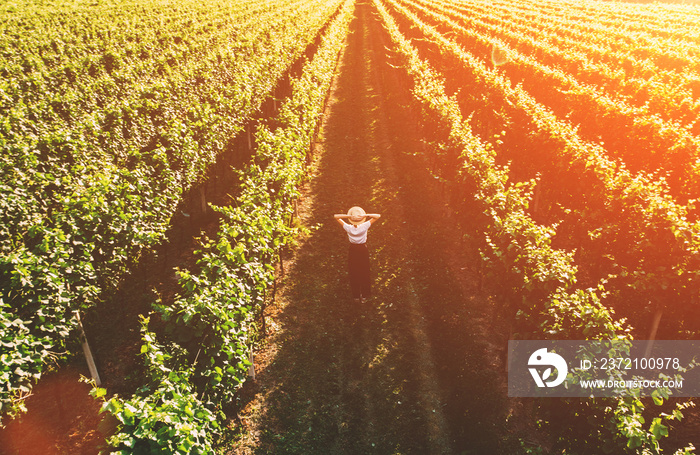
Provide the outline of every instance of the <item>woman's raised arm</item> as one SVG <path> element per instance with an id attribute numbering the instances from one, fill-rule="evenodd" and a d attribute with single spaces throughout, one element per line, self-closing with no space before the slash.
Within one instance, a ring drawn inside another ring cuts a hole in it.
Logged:
<path id="1" fill-rule="evenodd" d="M 345 224 L 346 224 L 343 220 L 344 218 L 348 218 L 350 217 L 346 214 L 335 214 L 334 217 L 338 222 L 341 226 Z"/>
<path id="2" fill-rule="evenodd" d="M 381 217 L 381 215 L 379 214 L 367 214 L 366 216 L 372 219 L 369 220 L 371 224 L 373 223 Z"/>

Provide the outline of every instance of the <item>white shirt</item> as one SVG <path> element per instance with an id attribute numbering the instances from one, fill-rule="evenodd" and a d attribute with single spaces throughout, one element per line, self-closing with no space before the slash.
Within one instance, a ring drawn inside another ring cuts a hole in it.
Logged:
<path id="1" fill-rule="evenodd" d="M 355 244 L 362 244 L 366 243 L 367 237 L 367 232 L 371 224 L 370 220 L 356 226 L 352 224 L 343 223 L 343 226 L 348 234 L 349 239 L 350 243 Z"/>

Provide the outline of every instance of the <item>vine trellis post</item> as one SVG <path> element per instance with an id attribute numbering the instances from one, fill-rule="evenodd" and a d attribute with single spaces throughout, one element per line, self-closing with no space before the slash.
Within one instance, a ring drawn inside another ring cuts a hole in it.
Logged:
<path id="1" fill-rule="evenodd" d="M 78 325 L 80 332 L 80 339 L 85 357 L 86 359 L 91 376 L 97 386 L 101 386 L 101 380 L 99 376 L 92 352 L 91 352 L 80 316 L 79 311 L 75 311 L 75 315 Z"/>

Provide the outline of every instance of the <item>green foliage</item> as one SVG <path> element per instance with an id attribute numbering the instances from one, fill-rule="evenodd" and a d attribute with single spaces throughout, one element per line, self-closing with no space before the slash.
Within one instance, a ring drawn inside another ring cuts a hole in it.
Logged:
<path id="1" fill-rule="evenodd" d="M 540 199 L 548 201 L 538 214 L 566 227 L 565 233 L 557 232 L 559 243 L 571 250 L 578 248 L 577 261 L 597 273 L 596 279 L 606 280 L 608 307 L 627 308 L 626 317 L 632 313 L 644 317 L 659 308 L 680 313 L 687 305 L 676 305 L 677 302 L 691 302 L 699 297 L 697 283 L 700 278 L 700 222 L 692 219 L 693 200 L 687 207 L 675 202 L 668 192 L 665 179 L 643 173 L 632 174 L 626 166 L 615 160 L 599 142 L 584 139 L 575 126 L 561 118 L 521 85 L 512 83 L 499 68 L 490 68 L 472 52 L 441 31 L 441 26 L 431 26 L 408 8 L 390 1 L 399 25 L 415 34 L 421 48 L 432 48 L 431 61 L 448 71 L 459 68 L 468 83 L 458 85 L 463 89 L 450 107 L 443 101 L 425 101 L 426 105 L 443 103 L 443 107 L 431 107 L 447 117 L 442 123 L 459 132 L 450 139 L 458 149 L 465 147 L 471 155 L 492 149 L 490 144 L 474 145 L 474 132 L 460 144 L 458 136 L 466 136 L 455 124 L 462 121 L 449 112 L 465 104 L 478 109 L 469 124 L 489 123 L 479 128 L 489 136 L 494 133 L 508 145 L 498 146 L 499 153 L 508 156 L 527 156 L 536 154 L 538 158 L 522 160 L 519 170 L 536 174 L 545 185 L 539 184 Z M 415 83 L 417 88 L 432 84 L 440 77 L 432 70 Z M 472 167 L 486 165 L 484 160 L 470 160 L 464 172 L 477 180 Z M 554 202 L 563 199 L 568 208 L 564 209 Z M 630 302 L 640 302 L 642 307 L 630 308 Z M 428 114 L 430 124 L 435 125 L 435 115 Z M 682 165 L 695 162 L 695 158 L 682 160 Z M 583 239 L 588 233 L 590 240 Z M 444 168 L 453 164 L 446 162 Z"/>
<path id="2" fill-rule="evenodd" d="M 440 30 L 447 36 L 448 32 L 457 36 L 461 45 L 475 55 L 483 55 L 495 48 L 507 50 L 508 63 L 499 70 L 511 79 L 521 82 L 524 89 L 541 103 L 548 105 L 560 116 L 579 126 L 579 132 L 604 144 L 608 156 L 621 158 L 630 169 L 654 172 L 662 168 L 676 194 L 692 196 L 699 190 L 694 180 L 699 141 L 688 126 L 697 118 L 700 103 L 691 108 L 692 91 L 688 85 L 688 73 L 682 74 L 666 70 L 651 60 L 639 65 L 647 73 L 653 70 L 655 79 L 663 78 L 667 84 L 652 84 L 648 75 L 631 74 L 610 63 L 612 55 L 625 55 L 625 59 L 638 60 L 634 54 L 638 48 L 625 43 L 624 48 L 588 48 L 580 41 L 572 40 L 563 48 L 557 43 L 568 30 L 561 28 L 531 35 L 527 32 L 539 29 L 533 21 L 505 20 L 492 8 L 475 13 L 467 8 L 433 2 L 428 6 L 409 2 L 411 10 L 420 13 L 422 20 Z M 612 36 L 620 31 L 607 30 L 600 33 L 587 33 L 586 40 Z M 548 22 L 560 19 L 546 12 L 541 15 Z M 669 51 L 655 42 L 653 48 L 659 54 Z M 651 98 L 645 103 L 640 101 L 640 90 Z M 591 26 L 603 18 L 588 19 L 586 26 Z M 513 27 L 498 25 L 501 21 Z M 686 85 L 680 87 L 671 80 Z M 679 108 L 674 101 L 685 107 Z M 591 13 L 600 13 L 592 8 Z"/>
<path id="3" fill-rule="evenodd" d="M 117 432 L 108 442 L 119 453 L 213 453 L 212 444 L 221 433 L 222 406 L 234 400 L 234 395 L 247 376 L 250 365 L 248 357 L 255 339 L 255 318 L 263 308 L 266 291 L 274 281 L 274 264 L 282 248 L 296 236 L 300 228 L 291 227 L 292 203 L 299 193 L 298 187 L 306 178 L 305 170 L 308 153 L 321 117 L 338 57 L 346 36 L 354 7 L 353 0 L 346 0 L 325 33 L 314 59 L 304 66 L 301 77 L 293 82 L 293 93 L 282 107 L 278 118 L 280 126 L 273 131 L 261 126 L 256 135 L 257 149 L 252 163 L 241 172 L 242 188 L 234 206 L 213 208 L 222 215 L 215 239 L 205 239 L 197 252 L 199 272 L 179 271 L 180 295 L 171 306 L 154 305 L 165 326 L 163 337 L 169 340 L 161 346 L 156 342 L 156 335 L 147 329 L 148 320 L 144 320 L 144 344 L 142 351 L 152 380 L 127 401 L 114 396 L 101 408 L 116 417 L 119 423 Z"/>
<path id="4" fill-rule="evenodd" d="M 56 356 L 49 350 L 53 347 L 49 339 L 34 337 L 30 332 L 26 321 L 16 318 L 8 312 L 9 308 L 0 298 L 0 412 L 11 417 L 18 412 L 25 411 L 23 400 L 30 392 L 32 385 L 40 376 L 45 366 L 46 359 Z"/>
<path id="5" fill-rule="evenodd" d="M 483 208 L 486 224 L 482 233 L 484 242 L 481 254 L 485 264 L 492 275 L 498 277 L 498 288 L 506 300 L 514 302 L 530 302 L 536 316 L 545 308 L 534 306 L 542 301 L 546 305 L 556 304 L 562 318 L 572 318 L 583 301 L 574 297 L 570 306 L 559 305 L 559 301 L 547 300 L 545 296 L 572 287 L 575 282 L 576 268 L 573 262 L 573 253 L 553 249 L 551 241 L 556 232 L 555 227 L 541 226 L 534 222 L 527 210 L 535 181 L 510 185 L 507 180 L 509 169 L 495 165 L 493 148 L 474 135 L 462 116 L 456 100 L 447 96 L 440 78 L 428 64 L 420 60 L 417 50 L 401 35 L 395 22 L 382 5 L 375 2 L 380 11 L 404 66 L 415 83 L 413 92 L 425 115 L 435 122 L 447 126 L 450 142 L 460 150 L 460 174 L 455 179 L 472 182 L 477 186 L 473 197 L 479 207 Z M 604 333 L 616 326 L 609 311 L 600 305 L 598 321 L 592 324 L 602 324 Z M 587 314 L 585 310 L 577 314 Z"/>
<path id="6" fill-rule="evenodd" d="M 597 288 L 579 289 L 576 284 L 577 267 L 574 261 L 575 252 L 553 248 L 556 226 L 538 225 L 530 215 L 529 202 L 537 182 L 508 183 L 508 167 L 496 165 L 494 147 L 478 138 L 462 115 L 457 99 L 446 95 L 442 77 L 420 58 L 417 48 L 401 33 L 401 26 L 420 37 L 416 42 L 430 41 L 438 51 L 436 60 L 448 55 L 471 72 L 476 81 L 479 104 L 484 105 L 483 86 L 503 98 L 509 110 L 528 111 L 533 131 L 548 131 L 547 141 L 560 141 L 560 155 L 566 166 L 576 166 L 584 160 L 584 168 L 594 173 L 599 183 L 591 193 L 616 208 L 615 217 L 606 219 L 604 229 L 611 240 L 621 232 L 633 232 L 634 241 L 625 245 L 620 257 L 631 253 L 656 259 L 659 244 L 649 241 L 649 232 L 684 232 L 666 244 L 674 261 L 652 273 L 644 269 L 644 262 L 637 263 L 634 275 L 638 287 L 648 292 L 660 286 L 686 291 L 697 278 L 698 225 L 686 221 L 686 209 L 676 204 L 654 183 L 644 176 L 634 178 L 608 161 L 597 148 L 580 140 L 573 129 L 561 122 L 517 85 L 513 87 L 498 71 L 487 69 L 482 62 L 395 1 L 388 0 L 399 19 L 395 20 L 381 0 L 374 0 L 375 5 L 389 34 L 398 63 L 413 82 L 412 93 L 423 114 L 423 121 L 440 134 L 455 151 L 446 153 L 444 148 L 434 152 L 446 169 L 456 164 L 449 159 L 458 155 L 459 174 L 450 179 L 441 179 L 445 184 L 473 188 L 473 192 L 453 206 L 468 205 L 483 211 L 482 224 L 473 236 L 482 238 L 481 256 L 488 276 L 493 277 L 492 292 L 507 303 L 508 317 L 518 316 L 529 323 L 529 332 L 520 335 L 568 339 L 617 339 L 627 337 L 629 330 L 601 300 L 620 284 L 601 280 Z M 563 415 L 551 419 L 566 426 L 573 420 L 583 425 L 564 429 L 558 441 L 565 450 L 575 453 L 585 441 L 587 449 L 599 441 L 601 452 L 618 452 L 622 447 L 639 452 L 657 453 L 660 439 L 668 434 L 662 417 L 654 418 L 650 426 L 643 425 L 641 400 L 624 398 L 615 401 L 615 406 L 607 406 L 596 400 L 586 401 L 584 406 L 565 406 Z M 600 220 L 602 213 L 594 206 L 586 208 L 584 214 L 594 222 Z M 607 244 L 606 254 L 620 251 Z M 679 248 L 678 237 L 688 242 Z"/>
<path id="7" fill-rule="evenodd" d="M 682 410 L 692 405 L 692 402 L 678 403 L 672 414 L 663 413 L 659 416 L 653 418 L 648 426 L 642 414 L 644 406 L 638 398 L 624 398 L 619 400 L 614 413 L 616 426 L 619 434 L 626 439 L 626 447 L 634 452 L 642 449 L 644 454 L 661 454 L 660 442 L 663 438 L 668 436 L 668 422 L 674 420 L 679 420 L 683 417 Z M 694 446 L 690 445 L 684 449 L 679 449 L 676 454 L 693 452 Z M 655 403 L 660 405 L 663 400 L 658 394 L 654 396 Z"/>
<path id="8" fill-rule="evenodd" d="M 142 330 L 144 342 L 141 352 L 145 359 L 151 382 L 140 390 L 140 395 L 124 401 L 116 397 L 104 402 L 100 412 L 107 412 L 116 418 L 121 431 L 109 438 L 108 442 L 113 449 L 112 454 L 209 454 L 214 452 L 210 441 L 220 432 L 219 421 L 221 417 L 212 403 L 202 401 L 198 397 L 191 380 L 193 369 L 174 361 L 173 356 L 155 342 L 155 335 L 147 330 L 148 318 L 143 320 Z M 93 396 L 101 399 L 104 395 L 104 389 L 93 389 Z"/>
<path id="9" fill-rule="evenodd" d="M 543 320 L 540 325 L 542 332 L 553 338 L 580 339 L 615 339 L 626 331 L 621 321 L 615 321 L 610 318 L 612 311 L 604 306 L 601 302 L 599 294 L 605 294 L 602 285 L 597 294 L 593 289 L 583 290 L 579 289 L 568 291 L 564 287 L 558 288 L 549 295 Z"/>
<path id="10" fill-rule="evenodd" d="M 320 1 L 300 7 L 293 3 L 216 1 L 202 5 L 191 0 L 164 6 L 157 2 L 89 5 L 65 2 L 58 5 L 28 4 L 3 20 L 0 96 L 0 142 L 4 151 L 0 157 L 0 296 L 36 337 L 60 351 L 77 325 L 72 312 L 90 310 L 102 296 L 110 292 L 143 251 L 160 243 L 182 196 L 205 177 L 207 170 L 258 109 L 336 9 L 339 1 Z M 28 382 L 6 385 L 11 389 L 28 387 Z"/>

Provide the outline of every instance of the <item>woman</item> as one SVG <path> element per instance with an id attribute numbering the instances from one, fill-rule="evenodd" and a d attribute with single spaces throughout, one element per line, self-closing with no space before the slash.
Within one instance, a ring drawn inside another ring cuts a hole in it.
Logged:
<path id="1" fill-rule="evenodd" d="M 369 269 L 369 253 L 366 244 L 368 228 L 382 215 L 376 214 L 366 214 L 364 210 L 360 207 L 355 206 L 348 211 L 347 215 L 341 214 L 334 215 L 334 217 L 344 228 L 348 235 L 350 243 L 349 252 L 349 274 L 352 297 L 357 301 L 362 301 L 371 295 L 371 285 Z M 350 223 L 346 223 L 343 219 L 348 219 Z"/>

